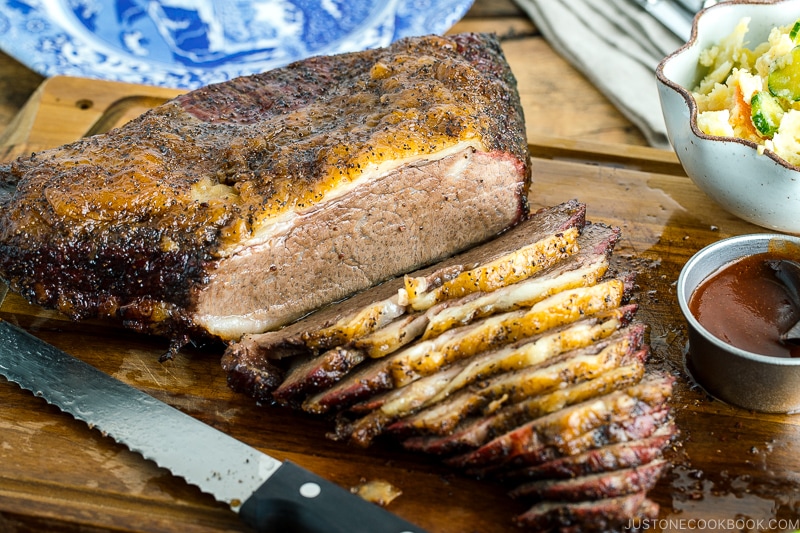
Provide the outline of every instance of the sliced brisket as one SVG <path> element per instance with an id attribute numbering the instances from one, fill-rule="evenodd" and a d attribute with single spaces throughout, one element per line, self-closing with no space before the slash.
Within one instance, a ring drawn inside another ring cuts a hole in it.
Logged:
<path id="1" fill-rule="evenodd" d="M 568 532 L 622 530 L 632 520 L 657 517 L 658 505 L 647 496 L 669 464 L 663 453 L 677 433 L 668 403 L 675 378 L 648 368 L 647 326 L 634 318 L 640 305 L 630 299 L 636 274 L 616 271 L 610 254 L 620 235 L 616 228 L 579 221 L 579 236 L 538 234 L 536 243 L 565 243 L 563 256 L 552 253 L 553 244 L 530 245 L 531 238 L 515 238 L 540 224 L 533 217 L 490 244 L 512 238 L 518 250 L 495 259 L 482 246 L 425 271 L 385 283 L 278 331 L 249 335 L 228 349 L 225 364 L 247 364 L 229 377 L 264 376 L 264 383 L 278 384 L 272 392 L 265 386 L 259 391 L 268 398 L 315 413 L 330 413 L 336 424 L 329 436 L 366 447 L 379 438 L 399 441 L 408 450 L 438 454 L 444 463 L 469 475 L 504 483 L 514 498 L 532 500 L 530 509 L 514 519 L 519 526 L 533 530 Z M 476 261 L 462 260 L 472 254 Z"/>

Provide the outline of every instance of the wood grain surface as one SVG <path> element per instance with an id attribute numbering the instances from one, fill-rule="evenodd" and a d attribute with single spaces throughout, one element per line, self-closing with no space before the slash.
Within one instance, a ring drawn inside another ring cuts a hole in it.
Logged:
<path id="1" fill-rule="evenodd" d="M 623 237 L 614 254 L 619 267 L 639 270 L 637 296 L 640 318 L 649 324 L 654 365 L 678 376 L 673 406 L 681 437 L 668 454 L 674 466 L 651 494 L 661 507 L 660 521 L 647 526 L 656 531 L 678 531 L 700 525 L 712 531 L 800 529 L 800 420 L 795 416 L 759 414 L 730 407 L 705 395 L 685 371 L 686 329 L 675 298 L 675 283 L 683 263 L 699 248 L 730 235 L 763 231 L 720 210 L 686 178 L 672 153 L 646 147 L 641 135 L 590 84 L 556 55 L 509 1 L 479 1 L 454 31 L 491 29 L 503 37 L 503 47 L 518 78 L 527 118 L 534 178 L 530 200 L 534 209 L 576 198 L 588 204 L 588 218 L 622 227 Z M 302 413 L 259 404 L 228 389 L 219 361 L 219 346 L 189 347 L 172 361 L 157 362 L 169 343 L 164 339 L 139 335 L 102 321 L 75 323 L 9 293 L 0 306 L 1 316 L 108 373 L 275 457 L 290 459 L 347 488 L 368 480 L 385 479 L 404 492 L 388 508 L 434 533 L 501 533 L 516 531 L 509 518 L 524 509 L 492 483 L 460 476 L 425 456 L 408 453 L 381 442 L 364 451 L 324 438 L 330 423 Z M 2 380 L 0 390 L 0 532 L 193 532 L 248 531 L 224 505 L 30 394 Z M 3 158 L 52 146 L 113 127 L 177 92 L 170 90 L 66 78 L 44 80 L 29 72 L 15 85 L 8 74 L 23 67 L 0 55 L 0 80 Z M 574 112 L 586 120 L 559 120 Z M 553 79 L 570 94 L 553 91 Z"/>

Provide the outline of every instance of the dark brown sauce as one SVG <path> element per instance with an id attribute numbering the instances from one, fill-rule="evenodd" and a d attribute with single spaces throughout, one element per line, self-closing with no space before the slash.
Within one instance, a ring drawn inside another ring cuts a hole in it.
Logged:
<path id="1" fill-rule="evenodd" d="M 800 310 L 790 296 L 786 286 L 775 274 L 774 270 L 766 262 L 770 260 L 791 259 L 784 254 L 776 252 L 767 252 L 746 257 L 726 265 L 705 280 L 696 288 L 689 301 L 689 308 L 694 317 L 713 335 L 731 345 L 757 354 L 780 357 L 800 357 L 800 343 L 781 341 L 780 336 L 800 319 Z"/>

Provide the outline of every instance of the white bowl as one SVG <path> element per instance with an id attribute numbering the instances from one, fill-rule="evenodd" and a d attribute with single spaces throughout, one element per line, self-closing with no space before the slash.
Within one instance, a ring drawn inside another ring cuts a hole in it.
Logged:
<path id="1" fill-rule="evenodd" d="M 790 164 L 770 151 L 759 154 L 755 143 L 737 138 L 709 136 L 698 129 L 696 122 L 698 110 L 690 91 L 701 79 L 698 59 L 701 51 L 717 43 L 731 32 L 744 16 L 751 18 L 746 39 L 753 46 L 765 41 L 771 28 L 791 24 L 800 18 L 800 0 L 786 0 L 773 3 L 750 1 L 728 0 L 700 12 L 695 19 L 692 36 L 689 42 L 661 62 L 656 69 L 657 83 L 669 139 L 686 173 L 701 190 L 722 207 L 736 216 L 763 227 L 783 232 L 800 234 L 800 168 Z"/>

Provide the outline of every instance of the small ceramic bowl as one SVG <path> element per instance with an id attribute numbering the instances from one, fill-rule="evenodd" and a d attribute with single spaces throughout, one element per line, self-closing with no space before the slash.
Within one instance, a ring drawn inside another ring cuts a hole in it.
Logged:
<path id="1" fill-rule="evenodd" d="M 708 392 L 719 399 L 736 406 L 762 412 L 783 413 L 800 411 L 800 358 L 779 357 L 760 355 L 733 346 L 717 338 L 704 328 L 690 310 L 689 301 L 696 288 L 706 279 L 722 267 L 736 260 L 750 255 L 785 249 L 800 250 L 800 238 L 779 234 L 754 234 L 728 238 L 707 246 L 694 255 L 686 264 L 679 275 L 677 290 L 678 302 L 688 324 L 689 351 L 688 356 L 690 372 L 696 381 Z"/>
<path id="2" fill-rule="evenodd" d="M 698 110 L 690 91 L 703 78 L 697 64 L 701 51 L 717 43 L 731 32 L 743 17 L 750 17 L 749 30 L 745 39 L 753 46 L 765 41 L 772 27 L 790 25 L 800 18 L 800 0 L 787 0 L 770 3 L 751 1 L 727 0 L 700 12 L 695 19 L 693 33 L 689 42 L 661 62 L 656 71 L 657 83 L 669 139 L 686 173 L 700 189 L 723 208 L 735 215 L 754 224 L 777 231 L 800 234 L 800 170 L 769 151 L 759 155 L 756 143 L 736 138 L 709 136 L 699 130 L 696 122 Z"/>

